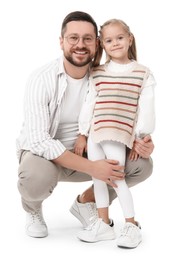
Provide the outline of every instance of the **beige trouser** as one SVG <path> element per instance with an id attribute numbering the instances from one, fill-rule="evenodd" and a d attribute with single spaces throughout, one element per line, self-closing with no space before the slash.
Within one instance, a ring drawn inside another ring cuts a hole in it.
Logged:
<path id="1" fill-rule="evenodd" d="M 43 201 L 51 195 L 58 182 L 79 182 L 90 181 L 92 180 L 90 176 L 84 173 L 78 172 L 61 167 L 56 165 L 50 161 L 38 156 L 34 155 L 31 152 L 25 151 L 21 154 L 20 163 L 18 171 L 19 177 L 18 184 L 18 188 L 22 198 L 22 202 L 23 208 L 27 211 L 35 211 L 41 207 Z M 131 187 L 143 181 L 149 177 L 152 172 L 153 166 L 151 158 L 149 159 L 138 159 L 137 161 L 133 161 L 127 160 L 126 165 L 125 171 L 126 175 L 125 179 L 129 187 Z M 109 186 L 109 191 L 110 203 L 116 198 L 116 194 L 113 188 Z"/>

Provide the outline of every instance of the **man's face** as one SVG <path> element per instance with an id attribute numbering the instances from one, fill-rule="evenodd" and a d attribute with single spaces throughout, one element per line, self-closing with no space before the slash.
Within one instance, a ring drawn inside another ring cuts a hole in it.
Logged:
<path id="1" fill-rule="evenodd" d="M 97 41 L 95 32 L 94 27 L 91 23 L 83 21 L 72 21 L 67 24 L 67 27 L 63 37 L 60 38 L 60 42 L 61 48 L 63 51 L 65 58 L 73 65 L 78 67 L 82 67 L 90 63 L 94 57 L 97 47 Z"/>

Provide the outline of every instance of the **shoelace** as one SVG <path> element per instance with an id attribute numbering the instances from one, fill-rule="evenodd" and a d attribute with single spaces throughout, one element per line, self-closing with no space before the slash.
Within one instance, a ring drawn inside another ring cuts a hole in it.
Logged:
<path id="1" fill-rule="evenodd" d="M 89 211 L 92 217 L 95 215 L 98 216 L 97 209 L 95 205 L 93 204 L 95 203 L 89 203 L 88 206 L 89 207 Z"/>
<path id="2" fill-rule="evenodd" d="M 132 225 L 128 223 L 129 224 L 126 224 L 121 232 L 121 236 L 129 236 L 132 231 L 133 230 L 137 227 L 133 225 Z"/>
<path id="3" fill-rule="evenodd" d="M 97 222 L 99 222 L 99 219 L 98 219 L 94 216 L 89 219 L 91 224 L 85 228 L 85 229 L 89 231 L 95 229 Z M 101 221 L 102 221 L 102 220 L 101 219 Z"/>
<path id="4" fill-rule="evenodd" d="M 30 213 L 33 223 L 37 222 L 38 219 L 38 222 L 42 223 L 40 224 L 45 224 L 45 222 L 42 216 L 42 213 L 39 211 L 38 211 L 34 213 Z"/>

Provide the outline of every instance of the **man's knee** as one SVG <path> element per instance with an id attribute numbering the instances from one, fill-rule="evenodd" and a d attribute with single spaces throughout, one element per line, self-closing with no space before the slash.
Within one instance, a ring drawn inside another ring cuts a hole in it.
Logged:
<path id="1" fill-rule="evenodd" d="M 130 187 L 135 185 L 145 180 L 151 176 L 153 169 L 153 162 L 151 158 L 147 159 L 146 159 L 141 158 L 136 161 L 133 161 L 127 160 L 125 170 L 126 176 L 125 178 L 127 183 Z"/>
<path id="2" fill-rule="evenodd" d="M 19 176 L 18 184 L 18 188 L 21 195 L 25 200 L 29 201 L 34 200 L 34 201 L 43 200 L 50 195 L 53 191 L 53 190 L 57 183 L 57 170 L 54 164 L 38 156 L 33 155 L 29 152 L 27 152 L 23 157 L 21 160 L 18 171 L 18 178 Z"/>
<path id="3" fill-rule="evenodd" d="M 136 161 L 133 161 L 127 160 L 125 168 L 126 177 L 125 178 L 127 185 L 130 187 L 134 186 L 144 181 L 151 176 L 153 169 L 153 162 L 151 158 L 147 159 L 143 159 L 141 158 Z M 108 186 L 109 193 L 109 197 L 110 203 L 111 204 L 113 200 L 117 197 L 115 190 L 110 186 Z"/>

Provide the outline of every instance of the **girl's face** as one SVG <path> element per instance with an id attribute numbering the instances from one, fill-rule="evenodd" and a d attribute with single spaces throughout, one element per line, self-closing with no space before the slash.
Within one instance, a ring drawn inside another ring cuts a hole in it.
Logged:
<path id="1" fill-rule="evenodd" d="M 112 60 L 118 63 L 128 63 L 129 61 L 128 54 L 128 50 L 132 43 L 132 36 L 127 33 L 124 29 L 122 25 L 118 24 L 109 24 L 104 27 L 102 31 L 102 45 L 107 54 L 109 55 Z"/>

